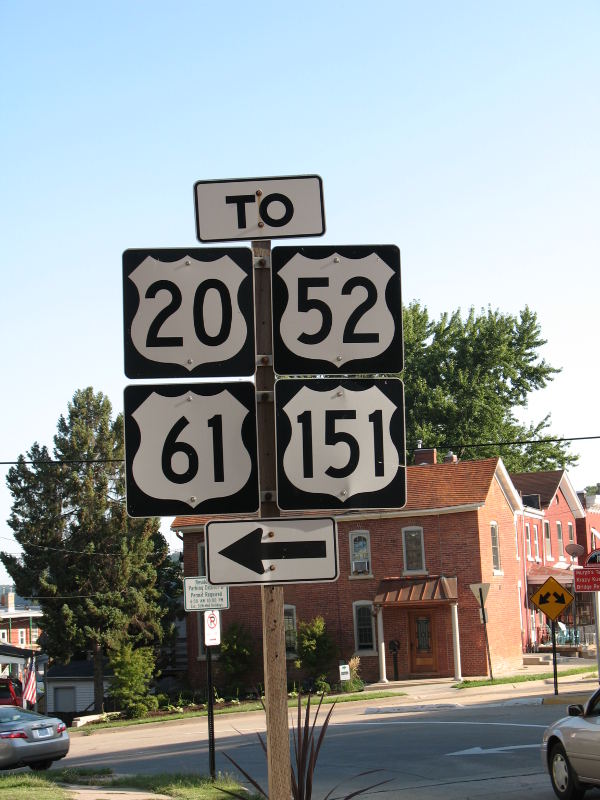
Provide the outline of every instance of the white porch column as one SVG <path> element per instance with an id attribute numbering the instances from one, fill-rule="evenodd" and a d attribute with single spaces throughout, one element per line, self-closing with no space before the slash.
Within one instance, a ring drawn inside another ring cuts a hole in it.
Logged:
<path id="1" fill-rule="evenodd" d="M 453 643 L 455 681 L 462 681 L 459 634 L 458 613 L 458 603 L 451 603 L 451 613 L 452 625 Z"/>
<path id="2" fill-rule="evenodd" d="M 379 666 L 380 674 L 379 681 L 383 684 L 388 682 L 386 675 L 386 655 L 383 624 L 382 606 L 377 606 L 377 633 L 379 653 Z"/>

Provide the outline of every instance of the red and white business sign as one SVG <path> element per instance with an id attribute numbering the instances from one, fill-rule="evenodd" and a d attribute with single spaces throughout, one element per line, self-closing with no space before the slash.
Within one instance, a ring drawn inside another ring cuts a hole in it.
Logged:
<path id="1" fill-rule="evenodd" d="M 587 566 L 573 571 L 575 592 L 596 592 L 600 591 L 600 565 L 596 567 Z"/>

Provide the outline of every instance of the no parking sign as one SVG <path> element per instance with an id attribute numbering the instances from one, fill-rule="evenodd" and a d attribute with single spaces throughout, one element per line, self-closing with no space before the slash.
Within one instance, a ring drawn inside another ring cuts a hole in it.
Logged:
<path id="1" fill-rule="evenodd" d="M 221 641 L 220 630 L 220 610 L 212 609 L 204 611 L 204 642 L 205 646 L 214 646 L 219 645 Z"/>

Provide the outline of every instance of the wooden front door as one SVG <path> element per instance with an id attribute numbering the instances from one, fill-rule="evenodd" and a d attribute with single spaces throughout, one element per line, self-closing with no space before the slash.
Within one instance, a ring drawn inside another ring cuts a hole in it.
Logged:
<path id="1" fill-rule="evenodd" d="M 437 671 L 434 634 L 432 614 L 427 611 L 411 611 L 409 615 L 410 633 L 410 667 L 411 673 L 433 673 Z"/>

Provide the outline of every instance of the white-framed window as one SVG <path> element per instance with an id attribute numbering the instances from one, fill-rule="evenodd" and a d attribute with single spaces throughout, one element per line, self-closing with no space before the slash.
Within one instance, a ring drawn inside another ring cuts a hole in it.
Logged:
<path id="1" fill-rule="evenodd" d="M 533 528 L 534 536 L 533 534 L 534 548 L 534 554 L 536 561 L 540 561 L 540 550 L 538 532 L 538 526 L 534 524 Z"/>
<path id="2" fill-rule="evenodd" d="M 574 529 L 573 524 L 572 522 L 568 522 L 568 535 L 569 543 L 573 543 L 574 541 Z"/>
<path id="3" fill-rule="evenodd" d="M 207 575 L 206 566 L 206 551 L 205 542 L 201 542 L 197 544 L 198 569 L 198 573 L 197 577 L 204 577 Z"/>
<path id="4" fill-rule="evenodd" d="M 0 629 L 0 642 L 8 642 L 8 630 L 6 629 Z"/>
<path id="5" fill-rule="evenodd" d="M 532 561 L 531 537 L 530 523 L 525 523 L 526 545 L 526 554 L 528 559 Z"/>
<path id="6" fill-rule="evenodd" d="M 26 629 L 20 629 L 22 628 L 18 629 L 18 644 L 23 647 L 26 643 Z"/>
<path id="7" fill-rule="evenodd" d="M 552 551 L 551 536 L 550 525 L 549 521 L 543 521 L 544 529 L 545 551 L 546 559 L 553 560 Z"/>
<path id="8" fill-rule="evenodd" d="M 373 604 L 369 601 L 355 601 L 353 605 L 354 628 L 355 640 L 355 648 L 357 652 L 375 651 L 375 631 L 373 611 Z"/>
<path id="9" fill-rule="evenodd" d="M 33 624 L 32 623 L 31 632 L 31 641 L 32 643 L 36 643 L 39 636 L 39 629 L 37 625 Z"/>
<path id="10" fill-rule="evenodd" d="M 495 572 L 501 572 L 501 565 L 498 525 L 496 522 L 491 522 L 491 538 L 492 556 L 493 568 Z"/>
<path id="11" fill-rule="evenodd" d="M 564 559 L 564 547 L 562 527 L 562 523 L 558 520 L 556 524 L 557 528 L 558 554 L 560 559 Z"/>
<path id="12" fill-rule="evenodd" d="M 358 530 L 356 531 L 351 531 L 349 535 L 350 565 L 352 576 L 371 575 L 370 533 L 366 530 Z"/>
<path id="13" fill-rule="evenodd" d="M 404 573 L 426 573 L 425 562 L 423 529 L 416 527 L 402 528 L 403 557 L 404 569 Z"/>
<path id="14" fill-rule="evenodd" d="M 295 657 L 297 653 L 297 632 L 296 611 L 296 607 L 292 605 L 284 605 L 284 628 L 286 657 L 290 658 Z"/>

